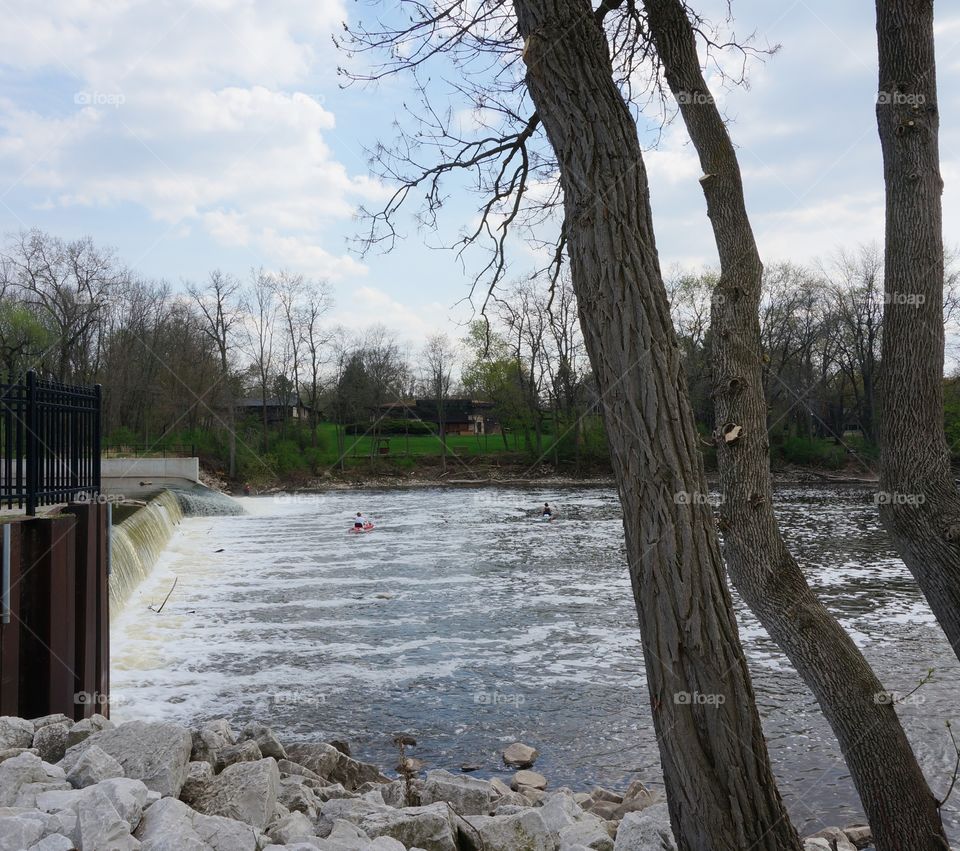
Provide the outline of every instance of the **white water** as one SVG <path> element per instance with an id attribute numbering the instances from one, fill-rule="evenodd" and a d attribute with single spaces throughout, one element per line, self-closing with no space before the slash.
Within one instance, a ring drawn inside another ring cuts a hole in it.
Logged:
<path id="1" fill-rule="evenodd" d="M 496 755 L 503 742 L 521 738 L 542 750 L 538 766 L 555 784 L 624 786 L 633 776 L 657 784 L 660 764 L 647 702 L 636 622 L 622 551 L 622 530 L 615 493 L 597 488 L 557 492 L 493 489 L 337 493 L 310 497 L 242 500 L 248 516 L 186 518 L 154 570 L 113 625 L 113 711 L 117 718 L 263 718 L 288 738 L 347 737 L 359 756 L 389 767 L 395 760 L 389 734 L 411 729 L 421 742 L 415 754 L 434 766 L 455 768 L 462 762 L 478 762 L 487 776 L 502 770 Z M 907 693 L 932 666 L 936 680 L 899 709 L 936 794 L 946 791 L 955 759 L 943 721 L 958 714 L 957 663 L 911 579 L 882 536 L 868 494 L 838 489 L 781 491 L 779 509 L 790 542 L 813 583 L 874 664 L 888 688 Z M 741 628 L 777 774 L 794 818 L 805 832 L 861 817 L 836 743 L 804 686 L 752 616 L 738 604 Z M 360 509 L 378 524 L 374 533 L 348 535 L 351 518 Z M 554 523 L 534 522 L 536 507 L 548 498 L 560 515 Z M 177 576 L 179 583 L 161 615 L 146 608 L 163 601 Z"/>

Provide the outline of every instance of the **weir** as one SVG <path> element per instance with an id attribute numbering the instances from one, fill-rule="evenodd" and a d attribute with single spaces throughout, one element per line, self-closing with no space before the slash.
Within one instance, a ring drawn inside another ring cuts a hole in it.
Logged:
<path id="1" fill-rule="evenodd" d="M 176 488 L 159 491 L 150 497 L 146 504 L 112 527 L 112 540 L 111 573 L 109 587 L 111 622 L 119 615 L 136 587 L 147 577 L 168 544 L 172 535 L 184 516 L 207 516 L 240 514 L 244 512 L 239 504 L 227 496 L 200 486 L 189 488 Z"/>

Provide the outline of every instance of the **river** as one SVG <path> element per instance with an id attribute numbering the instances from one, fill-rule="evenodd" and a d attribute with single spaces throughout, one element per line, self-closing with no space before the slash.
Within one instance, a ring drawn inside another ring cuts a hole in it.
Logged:
<path id="1" fill-rule="evenodd" d="M 390 734 L 403 729 L 417 736 L 414 754 L 435 768 L 477 763 L 480 776 L 506 775 L 497 755 L 505 743 L 519 739 L 540 749 L 537 767 L 555 785 L 624 787 L 633 777 L 658 787 L 660 772 L 615 492 L 603 488 L 527 489 L 492 488 L 365 491 L 242 499 L 246 516 L 185 518 L 162 559 L 113 624 L 113 717 L 195 721 L 208 718 L 265 719 L 286 739 L 346 737 L 358 757 L 390 768 L 397 760 Z M 786 537 L 812 585 L 854 638 L 889 689 L 909 693 L 932 668 L 934 679 L 897 707 L 936 795 L 948 789 L 956 756 L 944 722 L 960 720 L 957 661 L 910 576 L 880 531 L 870 493 L 853 487 L 785 487 L 777 490 L 777 509 Z M 793 818 L 802 833 L 863 819 L 835 739 L 808 691 L 747 609 L 734 599 L 776 773 Z M 351 516 L 360 509 L 374 519 L 376 530 L 362 535 L 347 534 Z M 944 810 L 952 840 L 960 839 L 960 809 L 953 798 Z M 546 499 L 557 507 L 556 522 L 538 522 L 532 513 Z M 163 602 L 177 576 L 177 586 L 159 615 L 146 608 Z"/>

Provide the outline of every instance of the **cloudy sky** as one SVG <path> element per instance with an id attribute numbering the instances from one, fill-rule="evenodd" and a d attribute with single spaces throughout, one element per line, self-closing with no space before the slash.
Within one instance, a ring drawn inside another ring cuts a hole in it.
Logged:
<path id="1" fill-rule="evenodd" d="M 381 201 L 387 189 L 369 175 L 364 147 L 390 136 L 397 105 L 410 94 L 400 79 L 370 90 L 340 89 L 335 73 L 340 57 L 330 39 L 346 19 L 369 6 L 329 0 L 159 0 L 47 0 L 6 0 L 0 42 L 0 223 L 4 232 L 36 226 L 70 239 L 85 234 L 114 247 L 142 275 L 179 282 L 202 279 L 213 267 L 243 275 L 253 266 L 290 269 L 335 283 L 338 320 L 357 326 L 380 320 L 410 337 L 463 319 L 469 277 L 449 252 L 427 249 L 428 237 L 410 224 L 399 249 L 390 256 L 360 258 L 348 250 L 357 205 Z M 750 66 L 750 88 L 718 92 L 740 151 L 749 202 L 764 258 L 808 261 L 883 234 L 881 166 L 874 117 L 876 51 L 872 0 L 734 0 L 736 35 L 755 34 L 758 44 L 781 44 L 778 54 Z M 679 121 L 648 155 L 658 242 L 664 267 L 711 264 L 715 255 L 697 179 L 699 168 Z M 940 3 L 938 37 L 946 238 L 951 245 L 960 242 L 960 10 Z M 444 213 L 447 225 L 470 221 L 472 202 L 463 198 Z"/>

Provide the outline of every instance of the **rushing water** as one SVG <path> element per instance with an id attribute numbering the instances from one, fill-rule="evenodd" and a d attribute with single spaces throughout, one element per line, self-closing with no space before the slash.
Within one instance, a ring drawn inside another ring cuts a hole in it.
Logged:
<path id="1" fill-rule="evenodd" d="M 288 739 L 345 736 L 360 758 L 392 766 L 391 732 L 410 730 L 419 740 L 415 755 L 440 768 L 476 762 L 485 776 L 504 771 L 497 756 L 504 743 L 519 739 L 539 747 L 538 767 L 555 785 L 623 787 L 634 776 L 657 786 L 660 774 L 615 494 L 607 489 L 523 490 L 501 488 L 354 492 L 242 500 L 246 516 L 186 518 L 148 580 L 138 589 L 113 628 L 114 715 L 119 718 L 264 718 Z M 777 509 L 789 541 L 815 589 L 847 628 L 889 688 L 906 694 L 933 668 L 934 679 L 898 708 L 936 795 L 947 790 L 955 758 L 944 720 L 960 720 L 957 662 L 911 578 L 882 535 L 868 492 L 847 488 L 780 489 Z M 738 599 L 739 619 L 775 768 L 796 824 L 805 832 L 863 818 L 837 745 L 806 687 Z M 361 509 L 378 524 L 372 534 L 348 535 L 349 518 Z M 546 499 L 557 506 L 558 521 L 537 522 L 533 510 Z M 960 838 L 958 811 L 949 804 L 945 812 L 953 837 Z M 176 590 L 159 616 L 146 607 L 162 601 L 178 576 Z"/>

